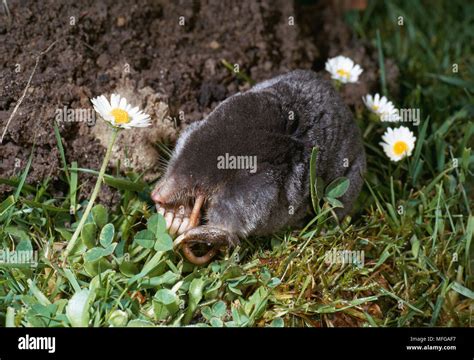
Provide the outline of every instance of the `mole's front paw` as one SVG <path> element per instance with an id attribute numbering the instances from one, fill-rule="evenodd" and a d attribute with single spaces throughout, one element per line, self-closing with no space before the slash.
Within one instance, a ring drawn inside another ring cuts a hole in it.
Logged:
<path id="1" fill-rule="evenodd" d="M 200 221 L 202 208 L 205 202 L 205 197 L 201 194 L 195 194 L 177 189 L 173 180 L 166 182 L 160 182 L 156 187 L 151 194 L 152 199 L 156 205 L 157 212 L 165 218 L 166 224 L 166 228 L 171 235 L 180 235 L 194 227 L 198 226 Z"/>
<path id="2" fill-rule="evenodd" d="M 156 205 L 157 213 L 162 215 L 165 219 L 166 223 L 166 228 L 169 232 L 169 234 L 173 236 L 182 234 L 194 226 L 190 222 L 190 218 L 191 210 L 187 207 L 183 205 L 175 206 L 167 206 L 158 204 Z"/>
<path id="3" fill-rule="evenodd" d="M 181 249 L 186 259 L 190 262 L 196 265 L 200 265 L 208 263 L 218 252 L 222 247 L 234 245 L 237 240 L 236 236 L 231 234 L 228 232 L 219 228 L 207 225 L 203 225 L 190 229 L 178 237 L 174 242 L 175 249 Z"/>

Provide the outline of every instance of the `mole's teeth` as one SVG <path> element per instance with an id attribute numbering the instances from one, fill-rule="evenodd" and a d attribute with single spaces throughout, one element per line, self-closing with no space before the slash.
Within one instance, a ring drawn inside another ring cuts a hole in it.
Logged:
<path id="1" fill-rule="evenodd" d="M 166 229 L 168 230 L 172 224 L 174 216 L 175 215 L 171 212 L 167 212 L 165 216 L 166 225 Z"/>
<path id="2" fill-rule="evenodd" d="M 180 227 L 182 220 L 180 217 L 175 217 L 173 221 L 169 231 L 170 235 L 175 235 Z"/>
<path id="3" fill-rule="evenodd" d="M 184 233 L 188 228 L 189 224 L 189 218 L 185 217 L 187 218 L 184 218 L 178 230 L 177 234 L 180 235 Z"/>
<path id="4" fill-rule="evenodd" d="M 166 211 L 165 208 L 161 207 L 158 205 L 155 207 L 157 208 L 157 212 L 163 216 L 164 216 Z"/>

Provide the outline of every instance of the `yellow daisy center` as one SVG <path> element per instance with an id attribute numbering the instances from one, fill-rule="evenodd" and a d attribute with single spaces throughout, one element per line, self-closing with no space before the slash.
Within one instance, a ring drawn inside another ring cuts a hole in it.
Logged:
<path id="1" fill-rule="evenodd" d="M 342 77 L 348 78 L 350 76 L 349 72 L 343 69 L 339 69 L 338 71 L 337 69 L 337 74 L 341 76 Z"/>
<path id="2" fill-rule="evenodd" d="M 393 146 L 393 150 L 396 155 L 399 156 L 403 155 L 408 150 L 408 146 L 406 142 L 402 141 L 397 141 Z"/>
<path id="3" fill-rule="evenodd" d="M 372 109 L 375 111 L 377 111 L 379 108 L 380 107 L 376 105 L 372 105 Z"/>
<path id="4" fill-rule="evenodd" d="M 111 114 L 114 118 L 116 124 L 125 124 L 130 122 L 131 120 L 129 115 L 125 110 L 116 108 L 111 111 Z"/>

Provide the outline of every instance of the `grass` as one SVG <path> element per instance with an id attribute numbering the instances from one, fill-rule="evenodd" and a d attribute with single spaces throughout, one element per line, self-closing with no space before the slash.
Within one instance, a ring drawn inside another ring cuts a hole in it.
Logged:
<path id="1" fill-rule="evenodd" d="M 474 68 L 470 36 L 474 31 L 474 6 L 461 1 L 427 4 L 419 1 L 403 2 L 371 2 L 364 13 L 351 12 L 346 14 L 347 21 L 360 38 L 372 43 L 379 57 L 392 58 L 400 68 L 400 94 L 387 94 L 400 108 L 421 108 L 420 126 L 409 124 L 418 140 L 412 156 L 399 163 L 390 163 L 377 144 L 387 125 L 377 123 L 365 138 L 369 172 L 354 217 L 338 225 L 333 222 L 329 204 L 336 204 L 343 181 L 311 194 L 319 215 L 303 229 L 287 231 L 269 238 L 246 240 L 230 254 L 204 267 L 194 267 L 170 250 L 170 240 L 163 228 L 163 219 L 156 215 L 147 195 L 150 189 L 136 173 L 122 177 L 107 175 L 104 181 L 121 193 L 119 206 L 112 210 L 95 204 L 67 269 L 60 267 L 60 255 L 73 233 L 87 202 L 77 203 L 78 172 L 98 173 L 93 170 L 79 168 L 73 159 L 66 159 L 58 132 L 58 147 L 64 169 L 63 180 L 70 188 L 63 198 L 52 198 L 49 179 L 35 186 L 25 183 L 30 161 L 19 178 L 0 180 L 13 188 L 12 194 L 5 194 L 0 203 L 0 248 L 40 251 L 38 267 L 5 264 L 0 267 L 0 324 L 7 326 L 153 326 L 157 325 L 236 326 L 473 326 L 473 254 L 472 175 L 474 159 L 470 146 L 474 131 L 472 97 Z M 335 249 L 364 251 L 364 265 L 327 265 L 326 253 Z M 366 112 L 356 112 L 356 118 L 363 131 L 368 127 Z M 384 69 L 380 67 L 381 89 L 386 89 Z M 403 16 L 404 26 L 397 25 L 398 16 Z M 458 72 L 453 72 L 453 64 L 458 64 Z M 312 169 L 313 178 L 318 170 Z"/>

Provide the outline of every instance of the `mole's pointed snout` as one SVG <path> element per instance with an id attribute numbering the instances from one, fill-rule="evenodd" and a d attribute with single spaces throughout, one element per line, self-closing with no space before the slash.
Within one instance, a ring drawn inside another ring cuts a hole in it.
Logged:
<path id="1" fill-rule="evenodd" d="M 151 198 L 155 203 L 160 204 L 164 204 L 168 202 L 168 201 L 176 190 L 176 184 L 174 180 L 172 179 L 165 179 L 167 180 L 162 180 L 157 183 L 155 187 L 151 193 Z"/>
<path id="2" fill-rule="evenodd" d="M 157 204 L 162 204 L 166 203 L 166 199 L 162 194 L 159 189 L 156 189 L 152 191 L 151 195 L 151 199 Z"/>

